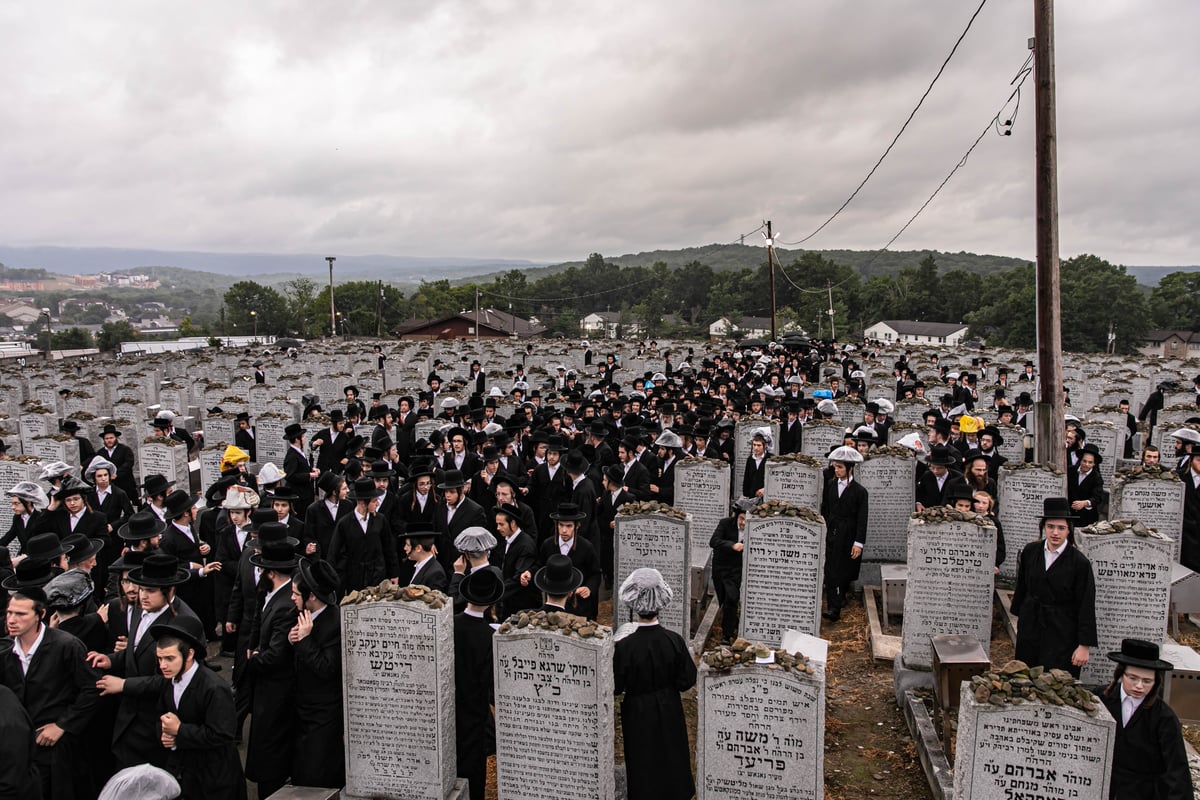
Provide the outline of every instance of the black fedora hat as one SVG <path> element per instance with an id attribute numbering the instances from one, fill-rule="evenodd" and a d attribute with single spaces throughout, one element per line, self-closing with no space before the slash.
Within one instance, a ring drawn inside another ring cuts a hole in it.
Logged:
<path id="1" fill-rule="evenodd" d="M 395 475 L 395 471 L 391 469 L 386 461 L 380 460 L 371 461 L 371 469 L 363 473 L 363 477 L 374 478 L 390 478 Z"/>
<path id="2" fill-rule="evenodd" d="M 580 450 L 570 450 L 563 460 L 563 466 L 568 473 L 581 475 L 587 472 L 589 465 L 588 460 Z"/>
<path id="3" fill-rule="evenodd" d="M 304 427 L 298 423 L 293 423 L 286 426 L 282 437 L 287 441 L 292 441 L 297 438 L 304 435 Z"/>
<path id="4" fill-rule="evenodd" d="M 459 585 L 459 593 L 468 603 L 479 606 L 490 606 L 500 601 L 504 594 L 504 583 L 502 574 L 500 569 L 494 566 L 488 566 L 470 573 L 462 581 Z"/>
<path id="5" fill-rule="evenodd" d="M 623 469 L 618 465 L 614 464 L 605 468 L 603 472 L 604 477 L 608 478 L 610 482 L 617 486 L 623 486 L 625 474 Z"/>
<path id="6" fill-rule="evenodd" d="M 365 502 L 382 496 L 385 492 L 376 487 L 373 479 L 369 477 L 365 477 L 355 480 L 348 496 L 348 499 L 354 502 Z"/>
<path id="7" fill-rule="evenodd" d="M 281 543 L 285 544 L 292 548 L 299 546 L 299 540 L 288 535 L 288 526 L 278 520 L 273 510 L 267 510 L 271 517 L 270 521 L 263 522 L 257 526 L 256 531 L 257 538 L 254 548 L 261 549 L 270 544 Z"/>
<path id="8" fill-rule="evenodd" d="M 29 537 L 24 550 L 30 559 L 40 559 L 49 561 L 67 553 L 71 550 L 71 546 L 60 540 L 55 533 L 43 533 Z"/>
<path id="9" fill-rule="evenodd" d="M 136 541 L 149 539 L 162 534 L 166 529 L 165 523 L 160 520 L 156 514 L 147 508 L 130 516 L 127 523 L 118 529 L 118 537 L 125 541 Z"/>
<path id="10" fill-rule="evenodd" d="M 1039 521 L 1039 525 L 1049 519 L 1062 519 L 1072 523 L 1078 519 L 1071 508 L 1070 501 L 1064 497 L 1048 497 L 1043 500 L 1043 513 Z"/>
<path id="11" fill-rule="evenodd" d="M 1159 645 L 1147 641 L 1135 639 L 1123 639 L 1120 651 L 1108 653 L 1108 658 L 1116 663 L 1158 671 L 1173 670 L 1173 664 L 1161 659 Z"/>
<path id="12" fill-rule="evenodd" d="M 30 589 L 39 589 L 49 582 L 54 576 L 50 562 L 44 559 L 29 557 L 17 564 L 14 573 L 4 579 L 0 584 L 4 589 L 15 591 Z"/>
<path id="13" fill-rule="evenodd" d="M 994 447 L 1001 447 L 1004 443 L 1004 439 L 996 425 L 987 425 L 981 430 L 980 435 L 988 435 L 992 437 Z"/>
<path id="14" fill-rule="evenodd" d="M 569 557 L 559 554 L 553 554 L 547 560 L 546 565 L 537 571 L 534 576 L 534 584 L 541 591 L 548 595 L 558 597 L 569 595 L 583 583 L 583 574 L 578 568 L 574 567 Z"/>
<path id="15" fill-rule="evenodd" d="M 287 485 L 281 483 L 263 496 L 264 502 L 272 502 L 276 500 L 289 502 L 293 502 L 299 499 L 299 495 Z"/>
<path id="16" fill-rule="evenodd" d="M 951 505 L 956 501 L 962 499 L 974 501 L 974 493 L 971 487 L 963 481 L 953 481 L 947 486 L 945 494 L 945 500 L 947 505 Z"/>
<path id="17" fill-rule="evenodd" d="M 172 555 L 160 552 L 156 552 L 146 556 L 141 566 L 130 571 L 129 581 L 140 586 L 157 587 L 166 587 L 179 585 L 188 581 L 190 576 L 188 570 L 180 566 L 179 559 Z"/>
<path id="18" fill-rule="evenodd" d="M 1084 454 L 1090 454 L 1094 457 L 1095 465 L 1099 465 L 1103 462 L 1103 457 L 1100 452 L 1098 446 L 1092 442 L 1087 442 L 1082 448 L 1080 452 L 1080 458 Z"/>
<path id="19" fill-rule="evenodd" d="M 111 434 L 119 438 L 122 434 L 120 430 L 113 424 L 105 424 L 100 432 L 100 436 Z"/>
<path id="20" fill-rule="evenodd" d="M 266 541 L 260 542 L 261 546 L 259 552 L 252 553 L 249 557 L 250 563 L 265 570 L 295 570 L 299 563 L 293 545 L 285 541 Z"/>
<path id="21" fill-rule="evenodd" d="M 167 481 L 164 475 L 155 473 L 146 476 L 144 482 L 138 486 L 144 491 L 147 496 L 154 496 L 167 493 L 170 488 L 174 486 L 175 481 Z"/>
<path id="22" fill-rule="evenodd" d="M 339 582 L 339 577 L 333 566 L 328 561 L 318 558 L 300 558 L 298 564 L 302 582 L 319 600 L 327 605 L 336 605 Z"/>
<path id="23" fill-rule="evenodd" d="M 952 467 L 956 464 L 956 460 L 949 447 L 941 445 L 936 445 L 931 448 L 927 463 L 933 465 L 948 467 Z"/>
<path id="24" fill-rule="evenodd" d="M 192 509 L 195 503 L 197 497 L 184 490 L 176 490 L 168 494 L 164 500 L 164 520 L 169 522 L 175 520 Z"/>
<path id="25" fill-rule="evenodd" d="M 68 475 L 64 479 L 62 484 L 54 494 L 60 499 L 75 495 L 84 496 L 91 492 L 93 488 L 91 485 L 72 475 Z"/>
<path id="26" fill-rule="evenodd" d="M 436 485 L 439 490 L 454 489 L 462 488 L 465 484 L 465 481 L 461 471 L 456 469 L 451 469 L 444 472 L 441 482 Z"/>
<path id="27" fill-rule="evenodd" d="M 560 503 L 557 507 L 556 511 L 550 513 L 548 518 L 558 521 L 580 521 L 586 519 L 587 515 L 579 510 L 579 506 L 574 503 Z"/>
<path id="28" fill-rule="evenodd" d="M 155 641 L 165 638 L 178 637 L 194 647 L 194 658 L 198 661 L 203 660 L 206 650 L 206 640 L 203 625 L 199 618 L 193 615 L 176 615 L 168 622 L 157 622 L 151 625 L 148 632 Z"/>
<path id="29" fill-rule="evenodd" d="M 141 566 L 144 562 L 144 559 L 153 551 L 135 550 L 128 550 L 120 556 L 109 565 L 109 570 L 114 571 L 128 571 Z"/>
<path id="30" fill-rule="evenodd" d="M 97 554 L 105 547 L 105 543 L 102 539 L 94 538 L 88 538 L 85 534 L 79 533 L 63 538 L 63 545 L 71 547 L 68 556 L 69 563 L 75 564 Z"/>

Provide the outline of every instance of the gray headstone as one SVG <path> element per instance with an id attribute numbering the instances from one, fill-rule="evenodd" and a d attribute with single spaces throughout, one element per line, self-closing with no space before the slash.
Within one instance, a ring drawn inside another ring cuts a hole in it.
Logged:
<path id="1" fill-rule="evenodd" d="M 34 438 L 55 434 L 58 429 L 56 418 L 52 414 L 34 413 L 22 413 L 17 420 L 19 427 L 21 452 L 30 455 L 35 455 Z"/>
<path id="2" fill-rule="evenodd" d="M 1170 436 L 1171 432 L 1181 427 L 1189 427 L 1185 420 L 1197 416 L 1197 411 L 1195 407 L 1184 407 L 1176 405 L 1168 407 L 1159 412 L 1157 416 L 1157 424 L 1153 429 L 1151 442 L 1160 449 L 1162 464 L 1173 464 L 1176 457 L 1175 440 Z"/>
<path id="3" fill-rule="evenodd" d="M 144 482 L 148 474 L 161 474 L 169 481 L 175 481 L 179 488 L 186 488 L 189 480 L 189 471 L 186 445 L 172 440 L 172 444 L 153 442 L 144 442 L 137 446 L 137 462 L 139 482 Z"/>
<path id="4" fill-rule="evenodd" d="M 619 510 L 615 518 L 615 586 L 621 586 L 630 573 L 636 569 L 645 567 L 657 569 L 674 592 L 674 601 L 659 613 L 659 621 L 662 626 L 679 634 L 686 639 L 690 637 L 689 594 L 691 571 L 690 538 L 690 520 L 673 518 L 665 514 L 623 514 Z M 618 626 L 624 622 L 636 620 L 636 615 L 621 602 L 618 591 L 613 593 L 613 620 Z"/>
<path id="5" fill-rule="evenodd" d="M 1180 556 L 1184 513 L 1185 488 L 1174 472 L 1166 469 L 1156 475 L 1150 472 L 1139 470 L 1134 474 L 1117 476 L 1112 485 L 1109 508 L 1109 519 L 1123 518 L 1135 519 L 1173 540 L 1173 561 L 1178 562 Z"/>
<path id="6" fill-rule="evenodd" d="M 698 718 L 696 748 L 696 800 L 715 800 L 719 798 L 786 798 L 797 800 L 820 800 L 824 795 L 823 758 L 824 754 L 825 680 L 823 664 L 814 664 L 814 674 L 756 664 L 738 665 L 723 673 L 701 663 L 698 679 Z"/>
<path id="7" fill-rule="evenodd" d="M 703 568 L 711 551 L 709 543 L 719 521 L 729 515 L 730 482 L 732 470 L 726 462 L 712 459 L 690 461 L 686 460 L 677 462 L 675 468 L 675 507 L 687 512 L 691 515 L 690 534 L 690 555 L 692 568 Z"/>
<path id="8" fill-rule="evenodd" d="M 448 601 L 436 610 L 421 600 L 387 602 L 341 606 L 346 775 L 345 798 L 444 800 L 456 781 L 455 701 L 453 607 Z"/>
<path id="9" fill-rule="evenodd" d="M 427 439 L 432 432 L 438 430 L 444 422 L 437 420 L 421 420 L 414 425 L 414 440 Z"/>
<path id="10" fill-rule="evenodd" d="M 532 627 L 505 629 L 509 621 L 493 639 L 494 665 L 497 787 L 499 800 L 614 800 L 612 635 L 607 627 L 597 626 L 597 637 L 587 638 Z M 548 770 L 548 758 L 552 758 L 553 768 Z"/>
<path id="11" fill-rule="evenodd" d="M 967 635 L 977 639 L 986 652 L 990 651 L 992 613 L 993 575 L 997 533 L 994 525 L 981 517 L 962 520 L 935 520 L 930 517 L 942 511 L 932 510 L 912 518 L 908 535 L 908 575 L 904 604 L 904 619 L 902 631 L 902 661 L 906 668 L 928 669 L 932 666 L 930 637 L 938 635 Z"/>
<path id="12" fill-rule="evenodd" d="M 916 461 L 912 454 L 904 455 L 869 455 L 855 470 L 855 478 L 868 492 L 870 509 L 862 559 L 871 561 L 900 562 L 906 558 L 909 519 L 915 507 L 915 477 Z"/>
<path id="13" fill-rule="evenodd" d="M 207 444 L 216 444 L 220 443 L 235 444 L 236 426 L 235 415 L 223 413 L 218 415 L 208 415 L 204 422 L 204 437 Z"/>
<path id="14" fill-rule="evenodd" d="M 818 522 L 781 513 L 761 516 L 752 511 L 746 518 L 739 634 L 747 639 L 778 647 L 786 630 L 790 629 L 816 636 L 819 630 L 826 534 L 824 520 L 809 508 L 806 512 Z"/>
<path id="15" fill-rule="evenodd" d="M 79 445 L 74 437 L 67 437 L 56 435 L 33 437 L 33 454 L 44 462 L 62 461 L 76 468 L 80 467 L 80 456 Z"/>
<path id="16" fill-rule="evenodd" d="M 290 418 L 281 415 L 271 414 L 263 414 L 255 419 L 255 454 L 257 463 L 273 462 L 278 466 L 282 467 L 288 445 L 284 438 L 284 431 L 291 422 Z"/>
<path id="17" fill-rule="evenodd" d="M 1025 545 L 1040 538 L 1038 521 L 1041 516 L 1045 497 L 1066 497 L 1066 473 L 1058 474 L 1043 466 L 1019 466 L 1006 464 L 1000 468 L 997 476 L 998 506 L 997 518 L 1003 528 L 1007 553 L 1005 561 L 1000 567 L 1000 575 L 1015 579 L 1019 554 Z"/>
<path id="18" fill-rule="evenodd" d="M 1136 536 L 1132 531 L 1097 535 L 1084 528 L 1075 532 L 1076 544 L 1091 562 L 1095 579 L 1098 646 L 1093 649 L 1097 655 L 1120 650 L 1123 638 L 1135 638 L 1162 645 L 1166 635 L 1175 544 L 1169 539 Z M 1106 684 L 1112 678 L 1112 664 L 1106 659 L 1098 657 L 1090 660 L 1081 673 L 1081 682 L 1095 686 Z"/>
<path id="19" fill-rule="evenodd" d="M 831 449 L 841 444 L 844 439 L 844 425 L 826 420 L 807 422 L 802 430 L 801 452 L 817 458 L 824 458 Z"/>
<path id="20" fill-rule="evenodd" d="M 961 691 L 954 774 L 954 800 L 1008 800 L 1022 797 L 1041 798 L 1108 798 L 1116 724 L 1098 699 L 1099 715 L 1093 718 L 1076 708 L 1035 703 L 999 706 L 976 702 L 969 682 L 964 682 Z"/>
<path id="21" fill-rule="evenodd" d="M 1006 458 L 1009 463 L 1020 463 L 1024 461 L 1025 454 L 1024 437 L 1026 432 L 1022 426 L 1014 425 L 996 425 L 1003 440 L 1003 444 L 998 445 L 996 449 L 998 453 Z"/>
<path id="22" fill-rule="evenodd" d="M 911 400 L 901 400 L 896 402 L 896 407 L 893 416 L 897 422 L 904 422 L 912 424 L 923 425 L 925 412 L 929 410 L 931 404 L 927 401 Z"/>
<path id="23" fill-rule="evenodd" d="M 797 506 L 802 506 L 815 509 L 820 507 L 823 484 L 822 463 L 813 456 L 794 455 L 768 457 L 765 468 L 764 500 L 781 500 Z"/>
<path id="24" fill-rule="evenodd" d="M 201 449 L 198 458 L 200 469 L 201 490 L 205 491 L 221 478 L 220 464 L 226 447 L 219 444 L 214 444 Z"/>
<path id="25" fill-rule="evenodd" d="M 26 481 L 34 481 L 40 473 L 40 467 L 35 463 L 29 463 L 25 461 L 9 460 L 2 460 L 0 464 L 0 494 L 5 493 L 19 482 Z M 20 540 L 14 537 L 13 541 L 20 545 Z"/>
<path id="26" fill-rule="evenodd" d="M 1111 424 L 1090 419 L 1081 423 L 1087 434 L 1086 442 L 1097 446 L 1102 459 L 1097 468 L 1102 476 L 1106 485 L 1110 485 L 1115 472 L 1117 461 L 1123 454 L 1124 435 Z"/>
<path id="27" fill-rule="evenodd" d="M 756 429 L 764 427 L 770 428 L 773 442 L 772 450 L 778 450 L 780 426 L 778 420 L 771 420 L 765 417 L 748 416 L 741 419 L 736 423 L 734 432 L 735 446 L 735 451 L 733 463 L 733 482 L 731 489 L 734 497 L 740 497 L 745 465 L 751 449 L 750 442 Z"/>

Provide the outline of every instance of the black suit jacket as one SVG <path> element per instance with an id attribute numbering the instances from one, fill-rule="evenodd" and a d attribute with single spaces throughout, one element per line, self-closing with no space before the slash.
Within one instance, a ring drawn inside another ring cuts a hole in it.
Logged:
<path id="1" fill-rule="evenodd" d="M 494 720 L 490 706 L 494 701 L 493 670 L 493 629 L 485 619 L 462 613 L 454 617 L 455 667 L 455 703 L 458 762 L 463 765 L 482 759 L 495 752 L 495 735 Z"/>
<path id="2" fill-rule="evenodd" d="M 136 459 L 133 449 L 127 445 L 118 442 L 111 452 L 106 448 L 102 447 L 97 451 L 98 455 L 113 463 L 116 468 L 116 475 L 112 478 L 112 483 L 123 490 L 132 501 L 137 501 L 140 497 L 136 472 Z"/>
<path id="3" fill-rule="evenodd" d="M 1111 692 L 1101 696 L 1102 701 L 1116 723 L 1116 734 L 1112 759 L 1111 796 L 1116 798 L 1176 800 L 1193 797 L 1192 785 L 1180 723 L 1175 713 L 1160 697 L 1154 701 L 1144 701 L 1134 712 L 1127 725 L 1123 723 L 1120 687 L 1114 687 Z"/>
<path id="4" fill-rule="evenodd" d="M 293 503 L 296 508 L 305 508 L 314 501 L 314 495 L 313 482 L 310 476 L 312 468 L 307 457 L 302 455 L 289 445 L 284 458 L 283 471 L 285 475 L 284 481 L 300 498 Z"/>
<path id="5" fill-rule="evenodd" d="M 469 498 L 463 498 L 457 507 L 453 516 L 447 522 L 448 510 L 444 501 L 438 502 L 433 511 L 433 519 L 434 529 L 437 534 L 438 559 L 445 571 L 452 571 L 454 561 L 458 559 L 459 554 L 453 543 L 458 534 L 469 527 L 487 527 L 487 521 L 483 508 L 477 503 Z"/>
<path id="6" fill-rule="evenodd" d="M 739 541 L 739 533 L 736 516 L 723 518 L 718 524 L 710 540 L 710 546 L 713 550 L 712 568 L 714 572 L 734 572 L 740 577 L 742 569 L 743 552 L 733 550 L 733 545 Z"/>
<path id="7" fill-rule="evenodd" d="M 322 786 L 341 786 L 344 782 L 343 721 L 340 617 L 338 607 L 325 607 L 314 619 L 311 634 L 293 645 L 296 678 L 295 707 L 297 730 L 293 759 L 292 780 L 297 785 Z"/>
<path id="8" fill-rule="evenodd" d="M 403 582 L 407 585 L 422 585 L 439 591 L 445 594 L 449 594 L 449 585 L 446 571 L 435 557 L 430 559 L 422 565 L 419 572 L 413 573 L 407 573 L 407 580 Z"/>
<path id="9" fill-rule="evenodd" d="M 68 733 L 77 737 L 82 735 L 95 710 L 99 695 L 95 685 L 101 674 L 85 662 L 86 650 L 83 642 L 72 635 L 46 627 L 43 639 L 32 659 L 28 672 L 24 675 L 17 656 L 12 652 L 13 642 L 11 637 L 0 638 L 0 682 L 9 687 L 21 701 L 36 728 L 53 722 Z"/>
<path id="10" fill-rule="evenodd" d="M 318 545 L 316 556 L 327 558 L 329 553 L 335 527 L 340 520 L 354 511 L 354 504 L 345 500 L 339 501 L 336 516 L 331 516 L 328 507 L 323 499 L 319 499 L 310 504 L 306 510 L 303 520 L 303 532 L 302 541 L 306 544 L 314 542 Z"/>
<path id="11" fill-rule="evenodd" d="M 1099 510 L 1104 499 L 1105 493 L 1103 482 L 1103 478 L 1098 469 L 1094 468 L 1087 476 L 1080 480 L 1077 468 L 1068 468 L 1068 499 L 1072 502 L 1083 500 L 1090 502 L 1091 506 L 1074 512 L 1078 518 L 1076 526 L 1081 527 L 1095 523 L 1099 517 Z"/>
<path id="12" fill-rule="evenodd" d="M 289 631 L 295 624 L 297 612 L 290 595 L 290 585 L 285 584 L 269 599 L 252 631 L 250 640 L 252 653 L 246 662 L 245 670 L 252 687 L 251 711 L 252 717 L 246 752 L 246 775 L 251 780 L 267 783 L 286 780 L 292 768 L 292 749 L 294 734 L 294 670 L 293 649 L 288 640 Z"/>
<path id="13" fill-rule="evenodd" d="M 617 493 L 617 498 L 615 502 L 610 491 L 602 491 L 596 506 L 596 526 L 601 537 L 612 537 L 615 533 L 615 529 L 612 524 L 615 519 L 616 511 L 624 504 L 637 501 L 635 495 L 628 491 L 622 490 Z"/>
<path id="14" fill-rule="evenodd" d="M 525 571 L 535 573 L 537 568 L 537 552 L 535 542 L 529 534 L 522 530 L 509 546 L 506 539 L 499 538 L 498 543 L 491 553 L 491 563 L 501 569 L 505 589 L 501 604 L 501 619 L 519 611 L 536 608 L 541 604 L 541 595 L 530 580 L 529 586 L 521 586 L 520 577 Z"/>
<path id="15" fill-rule="evenodd" d="M 858 578 L 862 558 L 854 559 L 850 555 L 855 542 L 865 545 L 868 516 L 868 491 L 856 480 L 852 480 L 839 497 L 837 478 L 831 478 L 824 486 L 820 511 L 826 522 L 827 529 L 826 540 L 825 581 L 834 585 L 841 585 Z"/>
<path id="16" fill-rule="evenodd" d="M 399 577 L 400 569 L 396 547 L 396 540 L 388 522 L 378 513 L 371 514 L 365 533 L 353 511 L 341 519 L 335 527 L 327 558 L 334 566 L 341 580 L 343 593 L 379 584 L 383 580 Z"/>
<path id="17" fill-rule="evenodd" d="M 920 504 L 926 508 L 932 508 L 944 505 L 947 492 L 954 485 L 964 483 L 960 473 L 950 469 L 940 490 L 937 481 L 932 471 L 926 471 L 917 482 L 915 498 L 916 503 Z"/>
<path id="18" fill-rule="evenodd" d="M 256 440 L 254 436 L 250 431 L 240 428 L 235 432 L 235 444 L 250 454 L 250 460 L 257 463 L 256 450 Z"/>
<path id="19" fill-rule="evenodd" d="M 585 598 L 574 596 L 567 600 L 567 612 L 595 620 L 598 612 L 600 582 L 602 575 L 602 567 L 597 550 L 587 539 L 581 537 L 577 534 L 573 541 L 573 545 L 569 553 L 572 564 L 583 573 L 583 585 L 589 589 L 589 597 Z M 544 567 L 549 557 L 559 553 L 558 538 L 555 534 L 543 541 L 539 549 L 539 565 Z"/>
<path id="20" fill-rule="evenodd" d="M 100 502 L 96 491 L 94 490 L 88 495 L 88 502 L 94 510 L 104 515 L 114 534 L 127 520 L 134 513 L 131 499 L 123 490 L 116 486 L 112 486 L 104 501 Z"/>
<path id="21" fill-rule="evenodd" d="M 651 481 L 651 475 L 645 464 L 635 459 L 625 475 L 623 484 L 628 491 L 637 501 L 643 502 L 653 499 L 649 488 Z"/>

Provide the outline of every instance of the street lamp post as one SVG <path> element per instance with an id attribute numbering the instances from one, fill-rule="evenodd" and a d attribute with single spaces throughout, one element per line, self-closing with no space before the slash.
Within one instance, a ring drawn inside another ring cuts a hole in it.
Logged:
<path id="1" fill-rule="evenodd" d="M 41 313 L 46 317 L 46 330 L 47 336 L 45 352 L 45 361 L 51 361 L 52 337 L 52 322 L 49 308 L 42 308 Z"/>
<path id="2" fill-rule="evenodd" d="M 329 287 L 330 305 L 331 337 L 336 337 L 337 330 L 336 327 L 333 271 L 336 257 L 330 256 L 325 257 L 329 266 Z"/>
<path id="3" fill-rule="evenodd" d="M 253 337 L 256 342 L 257 340 L 257 324 L 258 316 L 256 310 L 252 310 L 248 313 L 252 319 L 253 323 Z"/>

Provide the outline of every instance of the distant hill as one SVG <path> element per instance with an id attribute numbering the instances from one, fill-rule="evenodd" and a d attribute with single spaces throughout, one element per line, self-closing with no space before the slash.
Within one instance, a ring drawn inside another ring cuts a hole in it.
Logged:
<path id="1" fill-rule="evenodd" d="M 1200 266 L 1157 267 L 1153 266 L 1137 266 L 1133 267 L 1126 267 L 1127 272 L 1135 277 L 1139 284 L 1152 287 L 1157 286 L 1163 277 L 1174 272 L 1193 272 L 1200 271 Z"/>
<path id="2" fill-rule="evenodd" d="M 242 278 L 280 274 L 314 277 L 329 274 L 324 254 L 224 253 L 104 248 L 12 247 L 0 245 L 0 262 L 10 268 L 39 269 L 68 274 L 92 274 L 117 271 L 147 273 L 146 267 L 171 267 Z M 391 282 L 417 283 L 421 280 L 459 277 L 497 270 L 522 269 L 540 265 L 533 261 L 488 258 L 427 257 L 377 255 L 337 256 L 334 280 L 381 279 Z"/>

